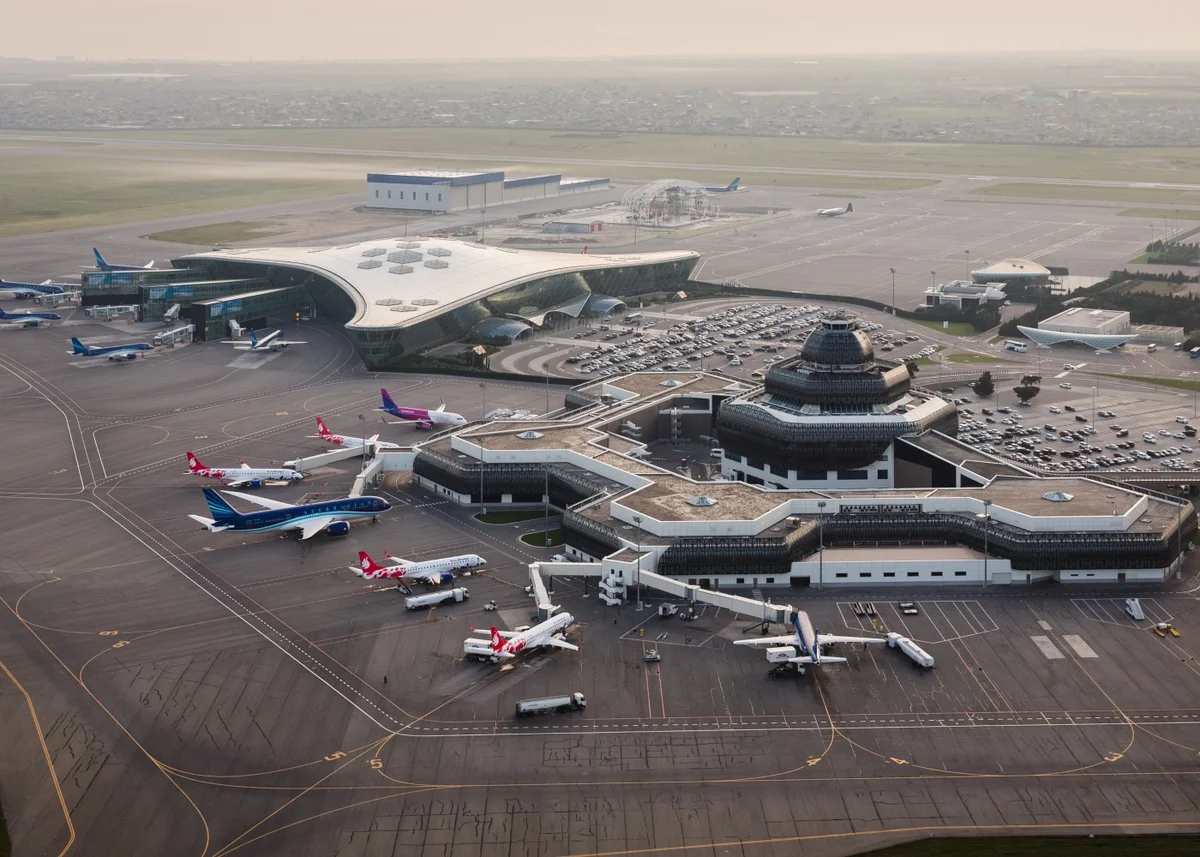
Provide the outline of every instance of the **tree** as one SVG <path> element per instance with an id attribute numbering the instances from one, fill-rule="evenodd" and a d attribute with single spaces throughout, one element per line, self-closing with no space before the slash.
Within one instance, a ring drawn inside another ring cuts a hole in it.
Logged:
<path id="1" fill-rule="evenodd" d="M 1035 387 L 1042 381 L 1041 376 L 1035 375 L 1024 375 L 1022 378 L 1022 386 L 1031 386 Z"/>
<path id="2" fill-rule="evenodd" d="M 990 371 L 984 371 L 974 385 L 974 391 L 976 395 L 982 398 L 986 398 L 991 396 L 995 389 L 991 373 Z"/>
<path id="3" fill-rule="evenodd" d="M 1026 402 L 1032 400 L 1040 391 L 1040 387 L 1029 385 L 1014 387 L 1013 391 L 1022 402 Z"/>

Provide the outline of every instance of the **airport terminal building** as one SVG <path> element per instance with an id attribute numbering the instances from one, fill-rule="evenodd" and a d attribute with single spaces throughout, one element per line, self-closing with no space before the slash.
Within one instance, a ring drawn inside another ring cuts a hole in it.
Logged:
<path id="1" fill-rule="evenodd" d="M 172 260 L 175 266 L 205 270 L 211 279 L 258 281 L 273 289 L 303 288 L 323 316 L 344 322 L 369 370 L 400 369 L 428 350 L 459 341 L 478 344 L 506 344 L 557 318 L 600 316 L 623 311 L 628 297 L 676 292 L 684 287 L 699 257 L 691 251 L 612 255 L 545 252 L 496 247 L 448 239 L 378 239 L 340 246 L 217 250 Z"/>
<path id="2" fill-rule="evenodd" d="M 604 575 L 629 582 L 646 569 L 701 587 L 752 586 L 913 586 L 963 583 L 1005 585 L 1044 582 L 1161 582 L 1175 571 L 1196 530 L 1196 514 L 1188 501 L 1082 477 L 1041 478 L 979 453 L 936 430 L 893 443 L 911 475 L 901 487 L 778 489 L 731 479 L 698 480 L 647 460 L 651 452 L 703 434 L 726 444 L 720 425 L 722 408 L 757 394 L 748 384 L 716 372 L 638 372 L 586 383 L 568 392 L 566 410 L 550 419 L 477 423 L 443 432 L 418 444 L 415 453 L 382 453 L 398 469 L 412 468 L 416 482 L 456 503 L 550 503 L 563 510 L 562 529 L 566 551 L 576 558 L 602 563 Z M 764 437 L 759 457 L 822 454 Z"/>

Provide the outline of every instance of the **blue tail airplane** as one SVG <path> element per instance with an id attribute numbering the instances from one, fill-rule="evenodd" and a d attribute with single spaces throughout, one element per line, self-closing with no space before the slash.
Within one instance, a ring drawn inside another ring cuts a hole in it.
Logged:
<path id="1" fill-rule="evenodd" d="M 717 186 L 703 188 L 710 193 L 721 193 L 734 192 L 742 189 L 740 185 L 740 177 L 736 177 L 728 186 Z"/>
<path id="2" fill-rule="evenodd" d="M 332 536 L 346 535 L 351 527 L 348 519 L 374 517 L 391 508 L 387 501 L 379 497 L 370 496 L 350 497 L 338 500 L 296 505 L 232 491 L 222 493 L 263 506 L 267 510 L 240 514 L 217 491 L 206 487 L 203 492 L 213 518 L 189 515 L 191 519 L 201 524 L 211 532 L 237 531 L 242 532 L 264 532 L 278 530 L 297 530 L 301 532 L 301 539 L 306 540 L 323 531 Z"/>
<path id="3" fill-rule="evenodd" d="M 127 265 L 111 263 L 107 262 L 97 248 L 93 248 L 93 252 L 96 264 L 96 268 L 102 271 L 132 271 L 153 268 L 154 260 L 144 265 L 139 266 L 135 265 Z"/>
<path id="4" fill-rule="evenodd" d="M 152 350 L 152 345 L 143 342 L 112 346 L 102 346 L 92 347 L 84 345 L 76 338 L 72 337 L 71 341 L 73 348 L 68 354 L 75 356 L 83 356 L 92 358 L 99 357 L 106 357 L 111 360 L 118 360 L 123 359 L 134 360 L 139 354 Z"/>
<path id="5" fill-rule="evenodd" d="M 26 312 L 11 314 L 0 308 L 0 323 L 25 327 L 37 327 L 43 325 L 48 325 L 52 322 L 62 320 L 62 316 L 53 312 Z"/>
<path id="6" fill-rule="evenodd" d="M 11 292 L 15 297 L 24 298 L 46 295 L 64 295 L 72 286 L 56 284 L 49 280 L 39 284 L 14 282 L 0 279 L 0 291 Z"/>

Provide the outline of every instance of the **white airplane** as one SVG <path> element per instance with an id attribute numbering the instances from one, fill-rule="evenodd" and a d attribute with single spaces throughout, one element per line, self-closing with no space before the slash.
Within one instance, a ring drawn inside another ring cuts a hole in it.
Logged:
<path id="1" fill-rule="evenodd" d="M 236 340 L 224 340 L 225 344 L 233 344 L 236 350 L 258 352 L 274 352 L 295 345 L 308 344 L 303 341 L 290 341 L 278 338 L 282 335 L 282 330 L 276 330 L 259 340 L 254 331 L 250 331 L 250 341 L 248 345 Z"/>
<path id="2" fill-rule="evenodd" d="M 303 478 L 303 474 L 291 468 L 252 468 L 245 462 L 240 460 L 240 468 L 234 469 L 211 468 L 204 466 L 192 452 L 187 452 L 188 469 L 192 475 L 221 480 L 231 487 L 261 487 L 268 481 L 296 481 Z"/>
<path id="3" fill-rule="evenodd" d="M 574 622 L 574 617 L 568 613 L 560 613 L 524 631 L 516 632 L 499 631 L 494 625 L 490 630 L 491 642 L 473 637 L 466 641 L 465 649 L 469 649 L 469 653 L 490 658 L 494 663 L 504 659 L 512 659 L 524 650 L 542 647 L 553 647 L 577 651 L 580 647 L 565 640 L 561 633 Z"/>
<path id="4" fill-rule="evenodd" d="M 887 638 L 875 638 L 834 635 L 821 635 L 815 630 L 807 613 L 801 610 L 796 612 L 792 619 L 797 633 L 788 636 L 755 638 L 734 641 L 734 645 L 761 648 L 792 646 L 798 653 L 788 659 L 788 663 L 801 664 L 846 663 L 847 658 L 823 655 L 820 646 L 837 643 L 886 644 Z"/>
<path id="5" fill-rule="evenodd" d="M 844 208 L 832 208 L 817 210 L 816 215 L 822 217 L 832 217 L 839 216 L 853 212 L 853 204 L 848 202 Z"/>
<path id="6" fill-rule="evenodd" d="M 323 440 L 335 446 L 346 448 L 357 448 L 364 445 L 364 437 L 335 434 L 329 431 L 322 419 L 319 415 L 316 419 L 318 430 L 318 435 L 309 437 Z M 401 449 L 401 445 L 395 443 L 379 441 L 378 432 L 365 440 L 366 443 L 374 444 L 377 449 Z"/>
<path id="7" fill-rule="evenodd" d="M 359 551 L 359 566 L 350 566 L 351 570 L 364 579 L 419 580 L 431 585 L 451 582 L 454 578 L 453 571 L 478 567 L 487 564 L 484 558 L 476 554 L 459 555 L 417 562 L 396 558 L 387 552 L 388 566 L 379 566 L 365 551 Z"/>
<path id="8" fill-rule="evenodd" d="M 385 389 L 381 389 L 382 405 L 378 410 L 399 418 L 403 421 L 414 422 L 417 429 L 424 430 L 430 430 L 436 425 L 465 425 L 468 421 L 462 415 L 444 410 L 446 406 L 444 400 L 436 410 L 431 410 L 397 405 Z"/>

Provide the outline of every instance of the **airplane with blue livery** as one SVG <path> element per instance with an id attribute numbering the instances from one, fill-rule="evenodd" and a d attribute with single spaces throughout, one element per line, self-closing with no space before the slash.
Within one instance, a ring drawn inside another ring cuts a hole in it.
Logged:
<path id="1" fill-rule="evenodd" d="M 147 269 L 151 269 L 154 263 L 154 259 L 144 265 L 128 265 L 112 263 L 107 262 L 97 248 L 93 248 L 93 252 L 97 269 L 103 271 L 133 271 Z"/>
<path id="2" fill-rule="evenodd" d="M 384 498 L 369 496 L 352 497 L 306 504 L 291 504 L 233 491 L 221 492 L 233 497 L 262 506 L 266 510 L 247 513 L 239 513 L 213 488 L 204 488 L 204 495 L 211 513 L 211 518 L 194 515 L 188 516 L 211 532 L 236 532 L 249 533 L 298 530 L 301 540 L 306 540 L 323 531 L 332 536 L 348 535 L 351 520 L 370 517 L 374 521 L 378 514 L 392 508 Z"/>
<path id="3" fill-rule="evenodd" d="M 63 295 L 76 287 L 66 284 L 55 284 L 51 280 L 47 280 L 40 284 L 6 281 L 0 278 L 0 291 L 12 293 L 16 298 L 23 299 L 42 296 Z"/>
<path id="4" fill-rule="evenodd" d="M 709 193 L 729 193 L 748 189 L 740 186 L 740 177 L 736 177 L 728 186 L 723 186 L 705 187 L 704 190 Z"/>
<path id="5" fill-rule="evenodd" d="M 142 342 L 111 346 L 87 346 L 83 344 L 76 338 L 72 337 L 71 342 L 73 347 L 71 352 L 66 352 L 73 356 L 80 356 L 92 358 L 105 357 L 110 360 L 119 360 L 123 359 L 134 360 L 138 355 L 150 351 L 154 347 L 150 344 Z"/>
<path id="6" fill-rule="evenodd" d="M 799 609 L 792 614 L 792 623 L 796 632 L 792 635 L 786 636 L 754 638 L 734 641 L 734 645 L 758 648 L 791 648 L 791 652 L 783 662 L 798 665 L 819 665 L 827 663 L 847 663 L 847 658 L 825 655 L 822 651 L 823 646 L 838 644 L 886 644 L 888 639 L 877 637 L 863 637 L 828 634 L 821 635 L 814 627 L 808 613 Z"/>
<path id="7" fill-rule="evenodd" d="M 8 313 L 0 307 L 0 324 L 15 325 L 27 328 L 48 325 L 56 321 L 63 321 L 62 315 L 52 312 L 32 312 Z"/>

